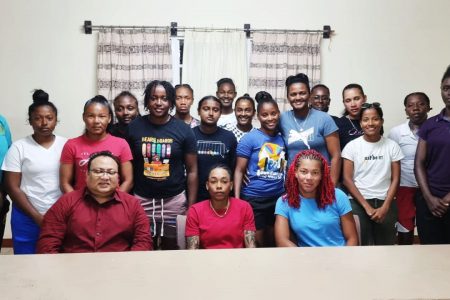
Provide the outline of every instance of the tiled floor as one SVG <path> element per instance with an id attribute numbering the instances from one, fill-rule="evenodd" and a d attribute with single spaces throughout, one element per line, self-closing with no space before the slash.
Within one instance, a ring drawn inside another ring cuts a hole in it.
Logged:
<path id="1" fill-rule="evenodd" d="M 13 249 L 11 248 L 2 248 L 1 251 L 0 255 L 12 255 L 13 253 Z"/>

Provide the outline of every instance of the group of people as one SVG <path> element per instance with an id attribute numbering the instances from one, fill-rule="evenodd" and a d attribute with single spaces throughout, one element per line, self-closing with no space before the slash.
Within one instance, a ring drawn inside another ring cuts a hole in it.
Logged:
<path id="1" fill-rule="evenodd" d="M 266 91 L 257 92 L 254 99 L 247 94 L 237 98 L 235 85 L 229 77 L 218 80 L 216 94 L 200 98 L 197 109 L 199 120 L 190 114 L 195 92 L 187 83 L 173 87 L 169 82 L 155 80 L 149 83 L 144 92 L 145 115 L 140 115 L 136 96 L 124 91 L 113 100 L 114 111 L 103 96 L 98 95 L 85 103 L 83 111 L 84 134 L 68 140 L 53 134 L 58 118 L 58 110 L 43 90 L 35 90 L 27 116 L 34 133 L 13 143 L 5 120 L 0 118 L 0 158 L 4 157 L 2 166 L 3 186 L 1 197 L 3 217 L 7 209 L 6 193 L 12 201 L 11 223 L 15 254 L 42 253 L 177 249 L 177 215 L 187 215 L 185 235 L 188 249 L 260 247 L 374 245 L 413 244 L 416 218 L 421 243 L 450 243 L 450 164 L 445 155 L 450 149 L 450 66 L 441 80 L 441 92 L 445 107 L 438 115 L 429 119 L 430 101 L 426 94 L 417 91 L 404 98 L 407 121 L 391 130 L 387 138 L 383 136 L 383 110 L 379 102 L 370 102 L 359 84 L 348 84 L 342 91 L 343 117 L 329 116 L 330 91 L 323 83 L 310 88 L 308 77 L 302 73 L 286 78 L 286 96 L 293 109 L 281 114 L 276 100 Z M 253 127 L 256 115 L 260 127 Z"/>

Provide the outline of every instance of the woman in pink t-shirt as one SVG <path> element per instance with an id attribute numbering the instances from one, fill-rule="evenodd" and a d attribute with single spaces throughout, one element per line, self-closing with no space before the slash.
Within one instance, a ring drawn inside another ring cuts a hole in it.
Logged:
<path id="1" fill-rule="evenodd" d="M 133 159 L 128 143 L 123 139 L 110 135 L 107 130 L 112 120 L 112 110 L 106 98 L 99 94 L 85 103 L 83 113 L 83 120 L 85 124 L 85 133 L 77 138 L 70 139 L 65 145 L 61 153 L 60 182 L 61 189 L 65 194 L 76 189 L 84 188 L 86 185 L 87 163 L 91 154 L 101 151 L 109 151 L 121 160 L 120 170 L 120 179 L 121 183 L 119 189 L 125 192 L 129 192 L 133 185 L 133 172 L 131 160 Z"/>
<path id="2" fill-rule="evenodd" d="M 235 198 L 229 197 L 233 183 L 231 177 L 231 170 L 225 165 L 216 165 L 210 170 L 206 186 L 210 194 L 210 200 L 199 202 L 190 207 L 187 217 L 186 226 L 186 233 L 187 249 L 209 249 L 232 248 L 252 248 L 256 247 L 254 218 L 252 209 L 248 202 Z"/>

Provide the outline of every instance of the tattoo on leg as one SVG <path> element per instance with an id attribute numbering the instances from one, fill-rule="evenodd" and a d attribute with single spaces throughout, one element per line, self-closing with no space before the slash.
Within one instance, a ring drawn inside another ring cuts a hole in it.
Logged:
<path id="1" fill-rule="evenodd" d="M 187 247 L 185 248 L 190 249 L 198 249 L 200 248 L 199 241 L 199 236 L 191 236 L 186 238 Z"/>
<path id="2" fill-rule="evenodd" d="M 256 244 L 255 231 L 252 231 L 244 230 L 245 243 L 245 247 L 248 248 L 256 248 Z"/>

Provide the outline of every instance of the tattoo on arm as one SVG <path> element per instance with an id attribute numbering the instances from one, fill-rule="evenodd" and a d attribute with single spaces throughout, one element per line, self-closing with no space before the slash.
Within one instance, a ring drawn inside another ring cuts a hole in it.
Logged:
<path id="1" fill-rule="evenodd" d="M 256 248 L 256 244 L 255 231 L 244 230 L 245 243 L 245 247 L 248 248 Z"/>
<path id="2" fill-rule="evenodd" d="M 200 249 L 199 236 L 191 236 L 186 238 L 187 246 L 186 248 L 189 250 L 196 249 Z"/>

